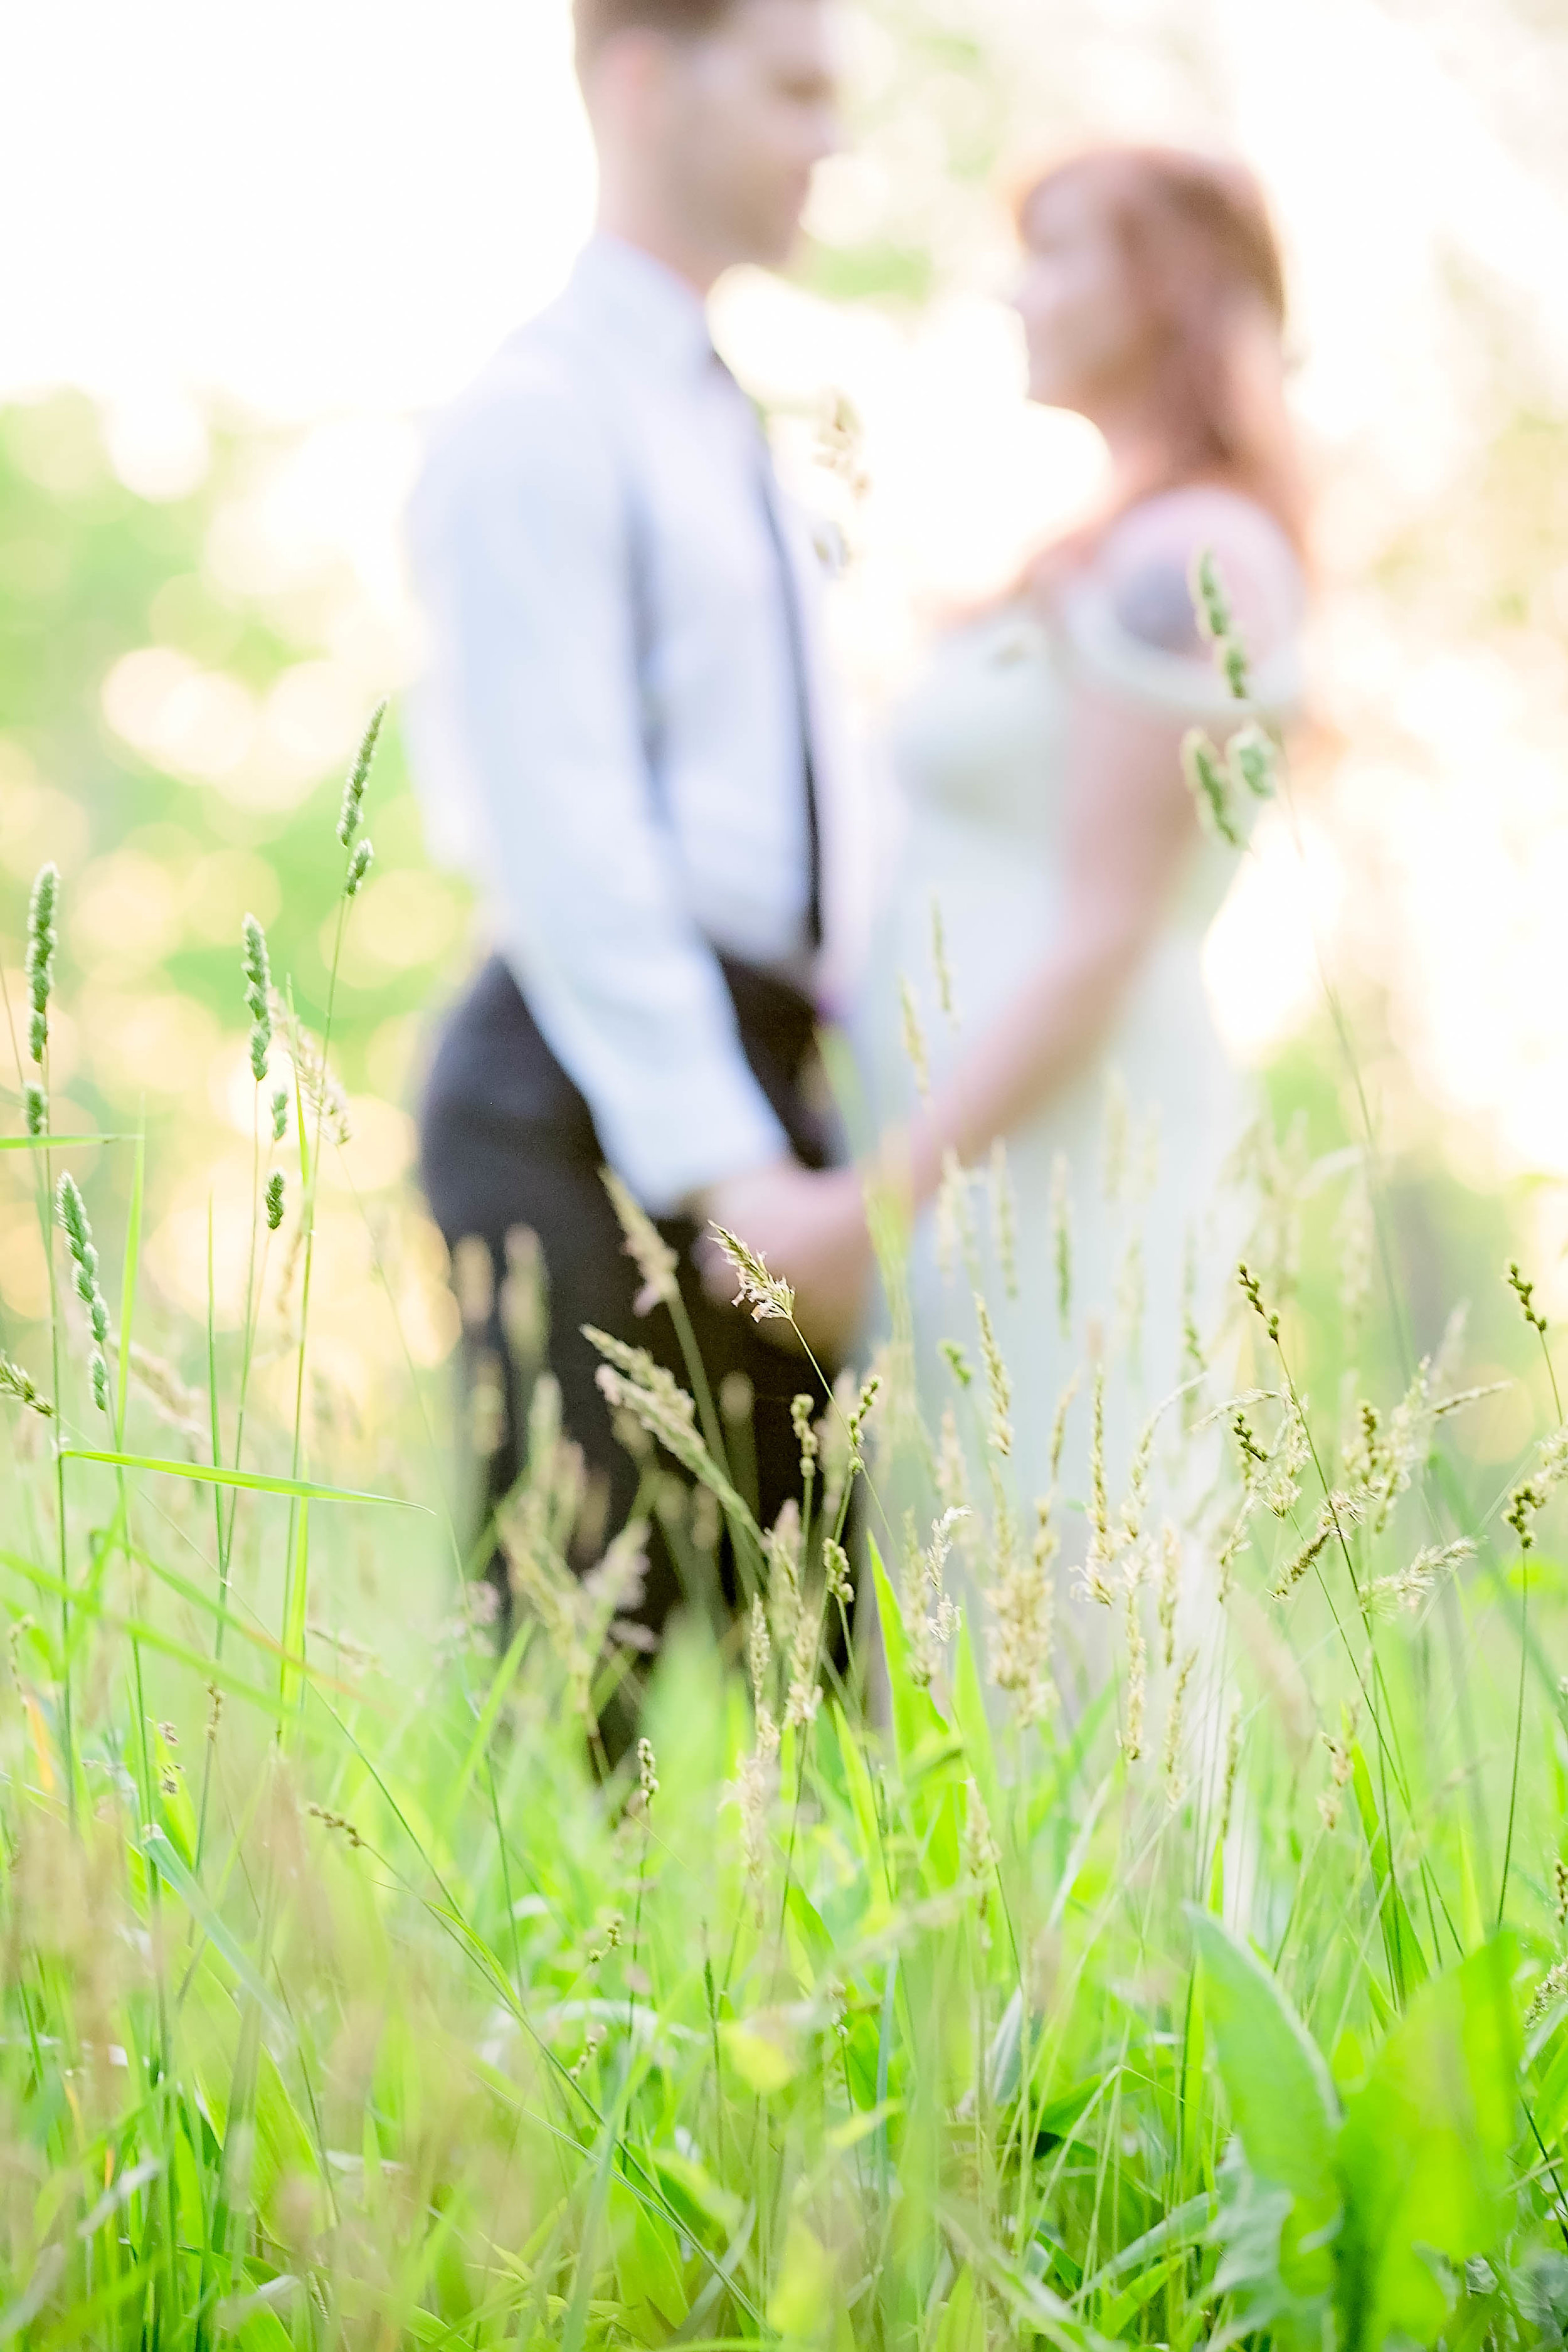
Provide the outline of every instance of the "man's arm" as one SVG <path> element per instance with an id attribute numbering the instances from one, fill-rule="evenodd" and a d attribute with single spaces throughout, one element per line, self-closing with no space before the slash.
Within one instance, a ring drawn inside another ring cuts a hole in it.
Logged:
<path id="1" fill-rule="evenodd" d="M 446 730 L 462 748 L 478 821 L 478 849 L 506 954 L 546 1041 L 588 1101 L 606 1155 L 654 1213 L 666 1213 L 710 1185 L 785 1156 L 785 1137 L 746 1063 L 717 960 L 686 913 L 669 840 L 655 809 L 642 738 L 621 487 L 607 436 L 571 387 L 541 370 L 456 421 L 434 453 L 411 513 L 412 556 L 431 642 L 428 691 L 445 704 Z"/>

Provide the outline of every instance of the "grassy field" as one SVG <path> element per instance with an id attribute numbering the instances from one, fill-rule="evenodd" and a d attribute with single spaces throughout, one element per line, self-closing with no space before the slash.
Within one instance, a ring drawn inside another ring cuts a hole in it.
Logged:
<path id="1" fill-rule="evenodd" d="M 1568 1443 L 1529 1272 L 1499 1283 L 1481 1379 L 1459 1323 L 1417 1360 L 1432 1302 L 1401 1287 L 1398 1202 L 1363 1151 L 1313 1152 L 1303 1127 L 1254 1148 L 1255 1231 L 1221 1328 L 1196 1334 L 1194 1382 L 1120 1482 L 1034 1501 L 1011 1484 L 1005 1367 L 968 1373 L 973 1441 L 936 1476 L 896 1349 L 803 1440 L 799 1515 L 758 1529 L 708 1412 L 626 1353 L 610 1369 L 645 1470 L 641 1506 L 697 1556 L 726 1523 L 755 1599 L 737 1643 L 689 1622 L 651 1668 L 613 1632 L 640 1539 L 634 1523 L 585 1586 L 564 1565 L 585 1496 L 546 1381 L 535 1387 L 527 1473 L 502 1530 L 529 1610 L 500 1665 L 463 1574 L 462 1455 L 402 1313 L 395 1228 L 371 1205 L 350 1248 L 349 1115 L 333 1073 L 339 986 L 365 900 L 376 778 L 317 815 L 289 890 L 291 935 L 321 950 L 312 1037 L 257 924 L 224 951 L 252 1111 L 244 1244 L 226 1268 L 189 1223 L 188 1328 L 162 1299 L 143 1346 L 145 1202 L 168 1181 L 138 1116 L 79 1146 L 51 1087 L 70 887 L 47 869 L 32 890 L 25 973 L 6 992 L 16 1052 L 6 1216 L 36 1218 L 47 1312 L 7 1328 L 0 1588 L 5 1609 L 0 2341 L 69 2346 L 899 2345 L 1555 2343 L 1568 2316 L 1564 1580 L 1551 1542 Z M 383 1363 L 369 1409 L 315 1333 L 322 1297 Z M 625 1676 L 647 1677 L 643 1743 L 610 1768 L 595 1727 Z M 818 1695 L 824 1625 L 858 1583 L 857 1665 Z M 1498 1413 L 1500 1349 L 1512 1406 L 1539 1403 L 1541 1436 L 1469 1442 Z M 850 1565 L 833 1548 L 858 1482 L 868 1540 Z M 537 1336 L 539 1304 L 521 1275 L 508 1310 Z M 889 1501 L 931 1487 L 912 1538 Z"/>

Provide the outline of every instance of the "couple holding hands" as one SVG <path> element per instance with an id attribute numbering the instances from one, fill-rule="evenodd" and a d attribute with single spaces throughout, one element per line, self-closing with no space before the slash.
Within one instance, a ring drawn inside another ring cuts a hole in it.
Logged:
<path id="1" fill-rule="evenodd" d="M 424 1181 L 448 1244 L 482 1241 L 498 1270 L 516 1228 L 539 1235 L 564 1421 L 622 1523 L 638 1482 L 597 1388 L 588 1323 L 681 1364 L 667 1308 L 637 1318 L 637 1283 L 600 1171 L 611 1168 L 666 1234 L 710 1376 L 750 1381 L 761 1520 L 768 1525 L 799 1477 L 790 1401 L 812 1381 L 729 1300 L 730 1273 L 703 1255 L 710 1223 L 737 1232 L 795 1292 L 798 1326 L 830 1370 L 874 1313 L 864 1171 L 842 1162 L 816 1049 L 819 1023 L 841 1023 L 856 1053 L 869 1152 L 914 1212 L 907 1281 L 920 1378 L 937 1381 L 942 1339 L 971 1342 L 974 1261 L 953 1276 L 936 1195 L 1006 1145 L 1005 1270 L 986 1285 L 1010 1370 L 1018 1475 L 1044 1492 L 1053 1412 L 1067 1374 L 1141 1290 L 1135 1347 L 1151 1398 L 1178 1385 L 1184 1294 L 1225 1277 L 1203 1239 L 1240 1099 L 1205 1000 L 1199 950 L 1232 869 L 1200 829 L 1178 752 L 1188 727 L 1225 718 L 1227 691 L 1195 622 L 1189 583 L 1197 554 L 1213 550 L 1253 660 L 1253 709 L 1279 714 L 1297 698 L 1305 503 L 1283 393 L 1281 261 L 1258 189 L 1241 168 L 1163 149 L 1091 149 L 1051 171 L 1022 200 L 1016 293 L 1035 400 L 1088 415 L 1110 449 L 1109 488 L 1091 520 L 1036 556 L 1006 598 L 943 634 L 890 726 L 888 750 L 905 814 L 898 841 L 873 838 L 822 642 L 819 559 L 778 488 L 762 425 L 710 341 L 704 301 L 726 268 L 788 261 L 816 164 L 837 144 L 827 0 L 576 0 L 577 63 L 601 163 L 599 226 L 558 301 L 511 338 L 435 430 L 409 527 L 429 649 L 416 748 L 426 793 L 479 881 L 495 950 L 444 1026 L 423 1107 Z M 489 1470 L 492 1501 L 515 1481 L 527 1400 L 496 1316 L 468 1349 L 510 1369 L 509 1412 Z M 644 1611 L 655 1631 L 679 1593 L 657 1540 Z M 1103 1166 L 1108 1083 L 1137 1140 Z M 933 900 L 945 971 L 932 968 Z"/>

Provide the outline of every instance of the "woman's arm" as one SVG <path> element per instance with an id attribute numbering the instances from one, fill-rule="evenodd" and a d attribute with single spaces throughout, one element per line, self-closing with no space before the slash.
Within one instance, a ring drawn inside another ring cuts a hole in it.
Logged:
<path id="1" fill-rule="evenodd" d="M 996 1139 L 1016 1129 L 1089 1057 L 1155 938 L 1195 830 L 1194 805 L 1180 769 L 1181 721 L 1092 689 L 1080 689 L 1073 715 L 1069 749 L 1063 930 L 1030 976 L 910 1128 L 883 1140 L 872 1172 L 921 1205 L 934 1192 L 949 1150 L 972 1165 Z M 835 1346 L 853 1334 L 870 1265 L 861 1170 L 814 1175 L 794 1167 L 763 1171 L 716 1192 L 705 1211 L 742 1234 L 797 1289 L 797 1319 L 811 1340 Z M 711 1246 L 704 1257 L 710 1289 L 725 1296 L 729 1271 Z"/>
<path id="2" fill-rule="evenodd" d="M 1103 685 L 1097 667 L 1079 672 L 1068 751 L 1063 923 L 1058 936 L 1008 1005 L 963 1057 L 930 1106 L 883 1160 L 889 1175 L 908 1184 L 918 1205 L 935 1191 L 949 1150 L 969 1165 L 1028 1118 L 1090 1057 L 1156 939 L 1197 827 L 1179 755 L 1184 730 L 1216 699 L 1224 715 L 1234 716 L 1196 626 L 1190 582 L 1196 551 L 1213 549 L 1254 660 L 1267 661 L 1293 638 L 1300 621 L 1302 578 L 1297 559 L 1275 521 L 1232 491 L 1195 484 L 1144 503 L 1114 527 L 1095 567 L 1119 652 Z M 1150 692 L 1147 666 L 1151 654 L 1165 673 Z M 1097 662 L 1105 662 L 1109 649 L 1095 639 Z"/>
<path id="3" fill-rule="evenodd" d="M 1156 936 L 1195 831 L 1194 809 L 1180 767 L 1181 724 L 1168 715 L 1139 709 L 1098 689 L 1079 688 L 1073 715 L 1067 772 L 1068 808 L 1061 933 L 1002 1013 L 979 1037 L 905 1135 L 883 1147 L 884 1172 L 909 1188 L 918 1206 L 934 1192 L 949 1150 L 968 1165 L 982 1158 L 994 1139 L 1016 1129 L 1077 1072 L 1104 1034 Z"/>

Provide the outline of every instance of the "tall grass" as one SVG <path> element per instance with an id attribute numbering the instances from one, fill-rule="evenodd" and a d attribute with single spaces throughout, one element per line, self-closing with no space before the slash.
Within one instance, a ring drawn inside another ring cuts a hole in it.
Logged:
<path id="1" fill-rule="evenodd" d="M 802 1436 L 801 1504 L 773 1530 L 752 1521 L 710 1402 L 611 1347 L 606 1378 L 645 1450 L 640 1517 L 658 1512 L 686 1557 L 712 1552 L 721 1517 L 761 1589 L 737 1643 L 693 1615 L 650 1667 L 615 1633 L 641 1538 L 634 1522 L 585 1589 L 565 1564 L 584 1488 L 547 1379 L 535 1383 L 526 1470 L 499 1528 L 527 1608 L 496 1663 L 412 1374 L 397 1481 L 364 1486 L 353 1439 L 311 1410 L 310 1309 L 320 1175 L 342 1122 L 330 1052 L 273 989 L 258 929 L 242 949 L 256 1092 L 252 1244 L 235 1342 L 216 1301 L 178 1368 L 137 1343 L 142 1146 L 127 1139 L 130 1212 L 112 1278 L 91 1225 L 94 1154 L 48 1131 L 51 884 L 33 908 L 34 1071 L 24 1125 L 53 1272 L 53 1310 L 31 1371 L 4 1359 L 3 2014 L 0 2040 L 0 2341 L 61 2347 L 740 2344 L 919 2347 L 1556 2342 L 1568 2317 L 1568 2133 L 1563 1570 L 1538 1547 L 1568 1444 L 1551 1431 L 1500 1495 L 1472 1508 L 1458 1337 L 1387 1394 L 1363 1395 L 1369 1163 L 1312 1169 L 1266 1141 L 1258 1226 L 1223 1331 L 1126 1476 L 1026 1516 L 1007 1486 L 1007 1372 L 993 1345 L 973 1382 L 974 1439 L 911 1539 L 889 1505 L 933 1472 L 898 1347 Z M 1303 1308 L 1292 1268 L 1302 1201 L 1337 1183 L 1352 1265 L 1328 1322 Z M 1272 765 L 1247 730 L 1229 754 L 1190 747 L 1194 787 L 1226 824 Z M 367 1558 L 379 1662 L 321 1620 L 311 1596 Z M 852 1667 L 825 1666 L 827 1612 L 849 1608 L 845 1515 L 858 1481 L 866 1528 Z M 374 730 L 343 802 L 338 943 L 368 860 L 359 824 Z M 610 1769 L 598 1718 L 627 1675 L 645 1680 L 641 1746 Z M 432 1559 L 447 1564 L 445 1622 L 402 1626 Z M 736 1246 L 754 1298 L 787 1320 L 788 1297 Z M 1552 1344 L 1522 1276 L 1521 1348 Z M 1088 1366 L 1079 1413 L 1103 1417 L 1105 1370 Z M 654 1290 L 669 1271 L 623 1201 Z"/>

